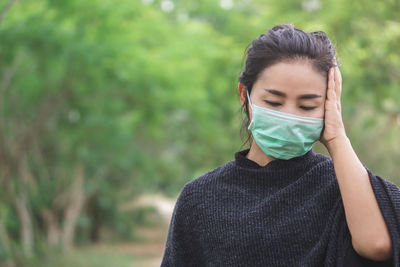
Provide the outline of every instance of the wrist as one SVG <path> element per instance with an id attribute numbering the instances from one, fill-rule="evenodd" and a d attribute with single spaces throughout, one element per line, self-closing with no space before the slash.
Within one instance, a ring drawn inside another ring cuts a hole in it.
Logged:
<path id="1" fill-rule="evenodd" d="M 349 145 L 351 146 L 351 144 L 349 139 L 344 133 L 343 135 L 339 135 L 339 136 L 327 142 L 326 146 L 329 153 L 332 157 L 338 152 L 338 151 L 343 150 Z"/>

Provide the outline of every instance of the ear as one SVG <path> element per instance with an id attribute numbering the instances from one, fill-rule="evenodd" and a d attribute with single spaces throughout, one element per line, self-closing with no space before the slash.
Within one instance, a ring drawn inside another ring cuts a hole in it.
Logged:
<path id="1" fill-rule="evenodd" d="M 244 103 L 247 95 L 247 89 L 245 85 L 239 82 L 238 84 L 239 98 L 242 105 L 242 107 Z M 246 107 L 244 107 L 244 111 L 246 111 Z"/>

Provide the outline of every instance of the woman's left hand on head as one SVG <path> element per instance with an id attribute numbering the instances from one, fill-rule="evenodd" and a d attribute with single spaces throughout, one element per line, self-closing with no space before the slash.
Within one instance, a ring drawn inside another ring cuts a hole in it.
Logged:
<path id="1" fill-rule="evenodd" d="M 341 114 L 341 104 L 340 99 L 342 87 L 342 79 L 340 71 L 336 64 L 336 60 L 333 61 L 335 66 L 330 68 L 328 75 L 328 80 L 327 97 L 325 101 L 325 110 L 324 129 L 322 134 L 320 140 L 326 147 L 329 152 L 334 143 L 344 138 L 347 139 L 343 122 Z"/>

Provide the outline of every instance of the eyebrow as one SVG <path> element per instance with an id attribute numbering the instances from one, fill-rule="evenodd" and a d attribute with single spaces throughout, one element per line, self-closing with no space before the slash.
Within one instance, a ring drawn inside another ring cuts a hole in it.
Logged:
<path id="1" fill-rule="evenodd" d="M 322 97 L 321 95 L 315 94 L 304 94 L 299 97 L 299 99 L 312 99 Z M 280 91 L 273 89 L 265 89 L 267 88 L 263 89 L 267 91 L 270 93 L 278 96 L 285 97 L 286 95 L 286 94 Z"/>

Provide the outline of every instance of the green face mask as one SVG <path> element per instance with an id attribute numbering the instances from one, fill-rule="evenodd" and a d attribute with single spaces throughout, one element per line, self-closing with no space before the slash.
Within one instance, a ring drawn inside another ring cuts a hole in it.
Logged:
<path id="1" fill-rule="evenodd" d="M 265 154 L 272 157 L 286 160 L 292 158 L 304 155 L 312 148 L 312 146 L 319 138 L 324 125 L 324 120 L 322 119 L 308 117 L 304 117 L 276 111 L 271 109 L 257 106 L 251 103 L 251 100 L 247 91 L 247 95 L 252 111 L 252 119 L 248 128 L 252 133 L 254 139 L 257 144 Z"/>

